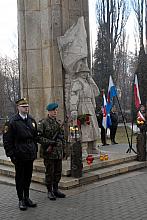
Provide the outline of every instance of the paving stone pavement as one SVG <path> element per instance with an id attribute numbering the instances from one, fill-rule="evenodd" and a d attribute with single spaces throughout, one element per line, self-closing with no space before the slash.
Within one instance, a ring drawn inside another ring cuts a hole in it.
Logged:
<path id="1" fill-rule="evenodd" d="M 30 208 L 26 211 L 20 211 L 18 207 L 18 202 L 16 194 L 15 186 L 3 184 L 0 184 L 0 220 L 8 220 L 12 219 L 19 220 L 74 220 L 104 220 L 108 219 L 113 220 L 147 220 L 147 169 L 137 171 L 133 172 L 98 182 L 88 185 L 76 188 L 77 189 L 68 190 L 66 199 L 58 199 L 55 201 L 50 201 L 47 197 L 46 193 L 33 190 L 30 191 L 31 199 L 37 202 L 38 206 L 37 208 Z M 107 150 L 111 148 L 111 151 L 120 152 L 126 152 L 126 149 L 128 149 L 128 145 L 119 145 L 115 146 L 110 146 L 102 147 L 103 150 Z M 4 153 L 3 147 L 0 147 L 0 155 L 3 155 Z"/>
<path id="2" fill-rule="evenodd" d="M 26 211 L 20 211 L 18 208 L 18 203 L 15 188 L 14 186 L 0 184 L 0 220 L 8 220 L 12 219 L 19 220 L 74 220 L 104 220 L 108 219 L 113 220 L 147 220 L 147 169 L 142 169 L 144 170 L 137 171 L 107 180 L 101 183 L 97 182 L 90 185 L 85 188 L 81 188 L 76 189 L 69 195 L 64 199 L 58 199 L 55 201 L 51 201 L 47 198 L 47 194 L 45 193 L 32 190 L 30 192 L 32 199 L 38 203 L 38 208 L 30 208 Z"/>

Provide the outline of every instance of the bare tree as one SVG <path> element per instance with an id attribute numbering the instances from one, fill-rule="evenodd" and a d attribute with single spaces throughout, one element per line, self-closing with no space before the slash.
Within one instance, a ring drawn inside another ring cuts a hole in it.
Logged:
<path id="1" fill-rule="evenodd" d="M 147 7 L 147 1 L 143 0 L 139 0 L 137 1 L 132 1 L 133 8 L 136 15 L 137 20 L 138 24 L 139 39 L 140 45 L 139 55 L 138 60 L 138 64 L 136 69 L 136 73 L 138 76 L 139 85 L 140 89 L 140 93 L 142 104 L 146 105 L 147 108 L 147 86 L 146 88 L 147 80 L 147 54 L 145 54 L 144 39 L 144 31 L 146 27 L 146 23 L 144 13 L 145 11 L 147 14 L 147 8 L 144 7 Z"/>
<path id="2" fill-rule="evenodd" d="M 115 51 L 116 49 L 123 30 L 125 26 L 129 16 L 129 11 L 127 5 L 127 1 L 123 0 L 101 0 L 97 1 L 97 11 L 98 33 L 98 38 L 95 52 L 95 56 L 94 71 L 97 80 L 101 78 L 102 75 L 106 77 L 103 78 L 103 83 L 101 84 L 102 88 L 107 88 L 109 76 L 110 74 L 116 77 L 114 73 L 114 67 Z"/>
<path id="3" fill-rule="evenodd" d="M 143 36 L 144 22 L 143 17 L 144 19 L 144 12 L 143 14 L 144 10 L 144 0 L 139 0 L 135 1 L 131 1 L 132 3 L 133 9 L 136 15 L 136 16 L 138 23 L 139 38 L 140 40 L 140 48 L 144 47 L 143 40 Z"/>
<path id="4" fill-rule="evenodd" d="M 5 79 L 3 74 L 3 70 L 1 64 L 1 59 L 0 61 L 0 89 L 1 87 L 0 94 L 0 117 L 1 117 L 4 115 L 5 109 L 4 105 L 5 101 L 5 88 L 4 83 L 5 85 L 4 81 L 5 83 Z"/>
<path id="5" fill-rule="evenodd" d="M 0 60 L 0 74 L 2 87 L 1 92 L 2 93 L 1 97 L 1 101 L 0 101 L 2 104 L 0 107 L 1 114 L 4 116 L 8 115 L 14 112 L 15 110 L 15 104 L 14 104 L 19 95 L 19 78 L 18 63 L 18 59 L 13 59 L 6 57 L 5 58 L 1 57 Z"/>

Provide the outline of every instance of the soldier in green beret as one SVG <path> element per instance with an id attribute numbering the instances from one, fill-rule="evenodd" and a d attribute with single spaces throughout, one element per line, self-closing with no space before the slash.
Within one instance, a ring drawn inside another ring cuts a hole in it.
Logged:
<path id="1" fill-rule="evenodd" d="M 48 198 L 51 200 L 56 200 L 56 197 L 60 198 L 64 198 L 65 194 L 60 191 L 59 192 L 58 185 L 61 178 L 62 168 L 62 160 L 64 151 L 65 143 L 64 136 L 64 132 L 62 128 L 60 123 L 56 120 L 58 108 L 58 104 L 56 103 L 51 103 L 47 105 L 47 109 L 48 113 L 47 118 L 44 119 L 38 122 L 38 141 L 41 145 L 43 151 L 43 155 L 45 168 L 45 181 L 48 192 Z"/>

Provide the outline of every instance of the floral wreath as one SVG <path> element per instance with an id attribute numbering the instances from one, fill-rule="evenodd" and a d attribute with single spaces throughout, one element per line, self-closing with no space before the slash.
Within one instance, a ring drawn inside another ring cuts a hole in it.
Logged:
<path id="1" fill-rule="evenodd" d="M 80 126 L 85 124 L 86 125 L 90 125 L 90 116 L 92 115 L 88 114 L 81 114 L 83 115 L 78 115 L 77 119 L 77 123 L 79 127 L 80 127 Z"/>

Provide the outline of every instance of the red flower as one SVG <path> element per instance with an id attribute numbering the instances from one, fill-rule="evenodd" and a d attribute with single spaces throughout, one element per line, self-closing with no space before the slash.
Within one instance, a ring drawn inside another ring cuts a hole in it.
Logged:
<path id="1" fill-rule="evenodd" d="M 81 127 L 81 122 L 78 118 L 77 120 L 77 123 L 78 127 Z"/>
<path id="2" fill-rule="evenodd" d="M 86 124 L 89 125 L 90 125 L 90 116 L 88 115 L 86 115 Z"/>

